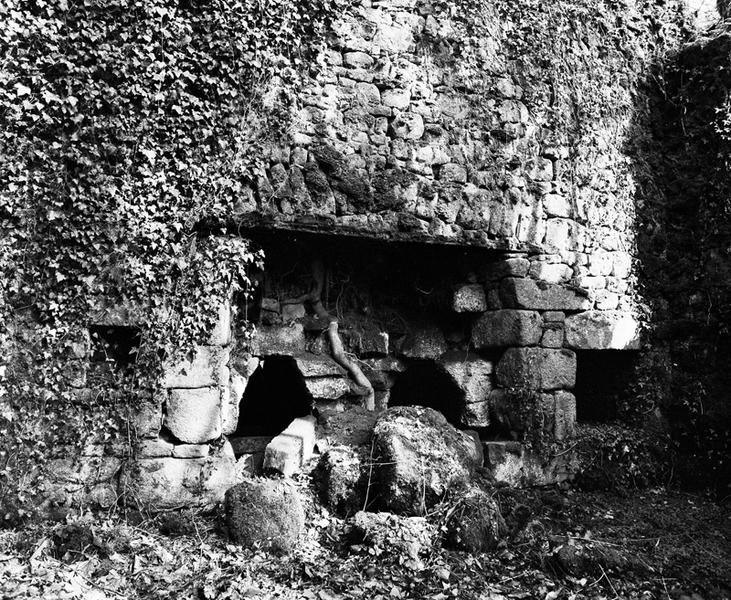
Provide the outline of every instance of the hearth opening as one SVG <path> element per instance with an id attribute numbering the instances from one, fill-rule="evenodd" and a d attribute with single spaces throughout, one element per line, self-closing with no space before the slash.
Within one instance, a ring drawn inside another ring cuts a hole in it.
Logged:
<path id="1" fill-rule="evenodd" d="M 234 435 L 239 437 L 262 436 L 276 436 L 290 424 L 293 419 L 311 414 L 313 399 L 293 358 L 286 356 L 270 356 L 265 358 L 250 378 L 240 403 L 238 426 Z"/>
<path id="2" fill-rule="evenodd" d="M 574 392 L 576 397 L 577 417 L 578 422 L 598 423 L 611 421 L 617 418 L 619 401 L 628 394 L 628 385 L 632 379 L 637 352 L 624 350 L 577 350 L 576 354 L 577 358 L 577 377 Z"/>
<path id="3" fill-rule="evenodd" d="M 412 360 L 404 373 L 399 376 L 390 392 L 389 406 L 422 406 L 431 408 L 443 414 L 449 423 L 459 427 L 464 403 L 464 393 L 450 378 L 438 364 L 431 360 Z"/>

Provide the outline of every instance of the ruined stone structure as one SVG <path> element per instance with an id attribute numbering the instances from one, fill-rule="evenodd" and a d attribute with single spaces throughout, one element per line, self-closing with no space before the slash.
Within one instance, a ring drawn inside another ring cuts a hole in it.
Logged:
<path id="1" fill-rule="evenodd" d="M 630 128 L 637 75 L 632 60 L 610 64 L 594 89 L 613 106 L 569 134 L 554 117 L 575 109 L 555 102 L 545 73 L 516 56 L 509 24 L 492 15 L 472 48 L 461 48 L 459 22 L 424 3 L 407 0 L 364 2 L 333 25 L 334 35 L 318 57 L 287 144 L 270 147 L 268 174 L 243 194 L 237 207 L 236 230 L 264 247 L 268 263 L 255 299 L 221 306 L 218 327 L 189 363 L 170 365 L 159 392 L 136 419 L 138 441 L 134 458 L 125 462 L 119 483 L 102 481 L 100 491 L 117 484 L 121 493 L 148 506 L 180 506 L 220 499 L 241 473 L 272 469 L 291 476 L 327 440 L 315 417 L 357 414 L 403 404 L 424 404 L 442 412 L 452 424 L 477 432 L 494 476 L 514 484 L 561 481 L 575 469 L 569 452 L 562 460 L 525 454 L 521 442 L 538 434 L 547 444 L 571 440 L 582 396 L 576 385 L 583 355 L 593 365 L 616 366 L 616 353 L 641 349 L 637 303 L 634 180 L 623 145 Z M 328 327 L 336 318 L 347 359 L 339 359 Z M 244 346 L 238 338 L 244 319 L 257 325 L 253 343 Z M 323 265 L 322 280 L 311 265 Z"/>

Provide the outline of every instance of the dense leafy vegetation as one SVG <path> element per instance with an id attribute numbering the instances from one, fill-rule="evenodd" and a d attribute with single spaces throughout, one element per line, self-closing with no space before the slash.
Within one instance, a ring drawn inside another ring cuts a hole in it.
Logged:
<path id="1" fill-rule="evenodd" d="M 3 449 L 0 455 L 0 488 L 11 479 L 22 454 L 41 454 L 78 432 L 114 433 L 109 394 L 97 394 L 80 402 L 76 388 L 84 387 L 81 360 L 86 352 L 85 328 L 95 310 L 105 304 L 143 307 L 138 324 L 142 333 L 136 375 L 154 377 L 160 356 L 186 349 L 212 325 L 217 304 L 235 290 L 249 287 L 248 269 L 262 260 L 241 238 L 221 235 L 198 236 L 195 226 L 201 219 L 228 215 L 237 202 L 247 201 L 242 187 L 261 170 L 268 143 L 284 135 L 301 67 L 342 5 L 339 0 L 293 1 L 226 0 L 222 2 L 97 0 L 85 2 L 13 0 L 0 4 L 0 254 L 0 346 L 8 356 L 17 342 L 16 361 L 0 368 Z"/>

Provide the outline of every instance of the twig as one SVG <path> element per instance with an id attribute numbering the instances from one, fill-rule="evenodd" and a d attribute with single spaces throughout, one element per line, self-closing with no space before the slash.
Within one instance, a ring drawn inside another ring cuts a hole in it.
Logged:
<path id="1" fill-rule="evenodd" d="M 619 598 L 619 597 L 610 579 L 607 575 L 602 566 L 600 564 L 599 566 L 600 570 L 601 570 L 603 575 L 606 579 L 611 589 L 614 594 L 615 598 Z"/>
<path id="2" fill-rule="evenodd" d="M 369 460 L 369 470 L 367 486 L 366 491 L 363 508 L 364 512 L 367 508 L 368 502 L 372 476 L 373 468 L 373 461 L 374 443 L 372 440 L 371 444 Z"/>

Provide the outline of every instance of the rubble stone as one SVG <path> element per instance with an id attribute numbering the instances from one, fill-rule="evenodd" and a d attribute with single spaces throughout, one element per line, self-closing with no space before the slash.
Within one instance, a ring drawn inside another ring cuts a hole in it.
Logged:
<path id="1" fill-rule="evenodd" d="M 529 346 L 536 345 L 540 342 L 542 333 L 542 319 L 538 312 L 523 310 L 503 309 L 501 310 L 485 312 L 476 322 L 472 331 L 472 343 L 477 349 L 514 346 Z"/>

